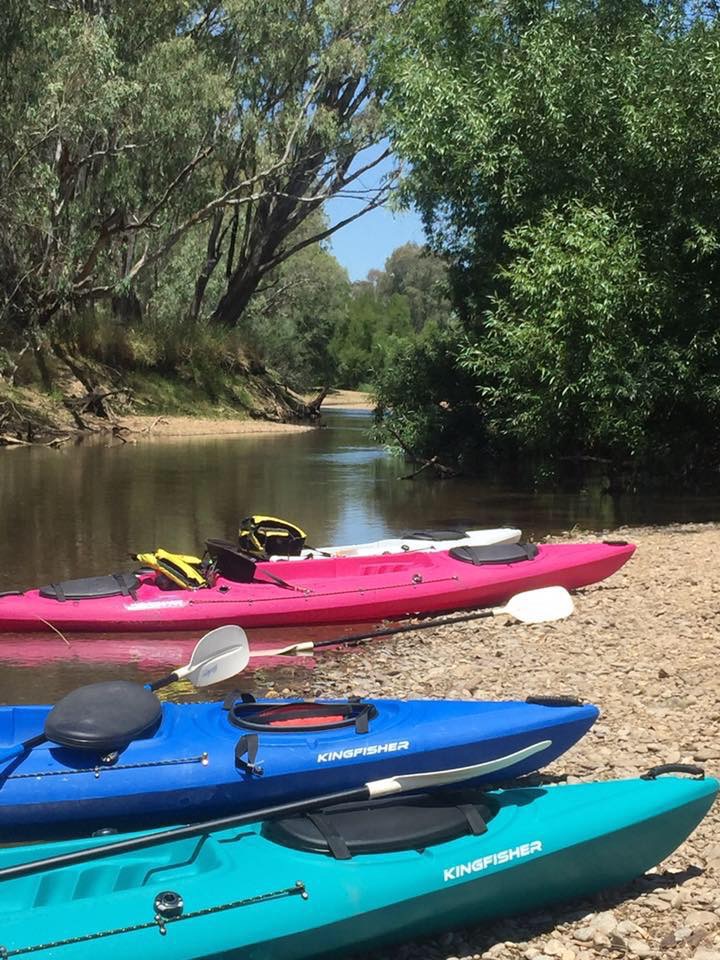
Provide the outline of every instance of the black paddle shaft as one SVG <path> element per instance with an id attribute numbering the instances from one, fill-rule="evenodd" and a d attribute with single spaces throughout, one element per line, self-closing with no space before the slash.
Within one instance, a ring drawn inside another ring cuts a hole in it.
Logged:
<path id="1" fill-rule="evenodd" d="M 406 625 L 386 628 L 368 633 L 350 635 L 337 639 L 330 639 L 313 642 L 313 648 L 336 646 L 343 644 L 351 644 L 380 637 L 388 636 L 459 623 L 480 619 L 493 617 L 493 609 L 487 609 L 482 611 L 461 616 L 436 619 L 423 623 Z"/>
<path id="2" fill-rule="evenodd" d="M 364 801 L 370 798 L 370 789 L 366 784 L 361 787 L 331 793 L 305 800 L 282 804 L 246 813 L 178 827 L 99 845 L 56 856 L 15 865 L 0 870 L 0 881 L 32 875 L 44 871 L 102 859 L 114 855 L 160 845 L 166 842 L 200 836 L 214 831 L 319 808 L 342 802 Z"/>

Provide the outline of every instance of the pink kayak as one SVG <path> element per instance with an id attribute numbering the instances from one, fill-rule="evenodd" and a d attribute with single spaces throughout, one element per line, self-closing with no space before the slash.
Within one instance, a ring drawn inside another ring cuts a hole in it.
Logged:
<path id="1" fill-rule="evenodd" d="M 625 542 L 599 542 L 587 544 L 538 545 L 518 544 L 456 548 L 446 552 L 309 560 L 287 563 L 257 563 L 251 582 L 238 582 L 219 575 L 214 586 L 191 590 L 157 585 L 155 573 L 124 574 L 58 583 L 21 593 L 0 596 L 0 632 L 37 632 L 54 627 L 63 631 L 154 631 L 203 630 L 234 622 L 246 628 L 365 622 L 502 604 L 518 592 L 557 584 L 570 590 L 603 580 L 625 564 L 636 548 Z"/>

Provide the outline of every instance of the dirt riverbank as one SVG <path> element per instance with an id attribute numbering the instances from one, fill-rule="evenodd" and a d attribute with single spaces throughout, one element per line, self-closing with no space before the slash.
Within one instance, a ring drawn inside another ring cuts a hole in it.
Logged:
<path id="1" fill-rule="evenodd" d="M 631 563 L 607 581 L 577 593 L 574 617 L 551 625 L 524 626 L 495 620 L 419 632 L 319 659 L 312 681 L 314 695 L 348 693 L 392 697 L 523 698 L 529 694 L 571 694 L 599 704 L 602 716 L 584 740 L 546 771 L 569 781 L 634 777 L 656 764 L 684 762 L 703 765 L 708 774 L 720 774 L 720 587 L 714 562 L 720 546 L 720 524 L 614 530 L 613 535 L 639 544 Z M 456 931 L 433 941 L 404 945 L 376 956 L 372 960 L 596 960 L 601 958 L 648 957 L 675 960 L 720 960 L 720 802 L 694 835 L 656 870 L 623 889 L 472 930 Z"/>

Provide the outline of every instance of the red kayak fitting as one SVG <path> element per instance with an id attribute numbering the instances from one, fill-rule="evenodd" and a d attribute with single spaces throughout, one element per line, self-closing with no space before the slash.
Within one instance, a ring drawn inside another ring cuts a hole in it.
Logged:
<path id="1" fill-rule="evenodd" d="M 291 563 L 257 562 L 244 581 L 233 579 L 222 568 L 213 585 L 189 590 L 168 583 L 154 572 L 126 573 L 53 584 L 34 590 L 0 596 L 0 632 L 41 632 L 53 627 L 63 631 L 155 631 L 202 630 L 234 622 L 246 628 L 366 622 L 498 605 L 520 592 L 553 585 L 574 589 L 601 581 L 621 568 L 635 551 L 635 545 L 616 541 L 579 544 L 505 544 L 481 547 L 460 547 L 444 552 L 295 561 Z"/>

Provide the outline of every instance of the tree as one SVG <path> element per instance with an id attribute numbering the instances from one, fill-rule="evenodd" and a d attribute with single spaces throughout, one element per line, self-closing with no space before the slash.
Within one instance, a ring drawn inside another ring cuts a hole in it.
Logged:
<path id="1" fill-rule="evenodd" d="M 717 321 L 720 304 L 720 169 L 715 160 L 720 127 L 715 94 L 720 80 L 720 30 L 714 5 L 636 0 L 509 0 L 501 5 L 477 0 L 455 4 L 417 0 L 404 13 L 385 48 L 393 145 L 412 165 L 403 191 L 422 211 L 432 246 L 449 259 L 454 304 L 462 321 L 453 352 L 473 384 L 478 436 L 494 447 L 567 456 L 597 456 L 619 463 L 632 458 L 668 472 L 717 467 L 720 462 L 720 372 Z"/>
<path id="2" fill-rule="evenodd" d="M 266 277 L 284 261 L 343 225 L 324 226 L 313 235 L 299 230 L 330 196 L 345 190 L 363 200 L 353 218 L 385 200 L 389 183 L 367 192 L 358 185 L 363 172 L 385 157 L 379 148 L 378 97 L 369 40 L 391 14 L 382 2 L 226 0 L 223 4 L 165 0 L 150 4 L 134 0 L 62 0 L 57 4 L 8 0 L 0 12 L 0 86 L 4 107 L 0 123 L 0 212 L 5 226 L 0 251 L 1 320 L 21 330 L 42 330 L 61 314 L 79 314 L 101 301 L 111 303 L 124 318 L 137 318 L 142 299 L 191 233 L 202 235 L 205 252 L 182 308 L 194 320 L 204 312 L 225 326 L 235 325 Z M 215 289 L 210 282 L 222 262 L 222 285 Z M 206 306 L 209 291 L 217 299 Z"/>
<path id="3" fill-rule="evenodd" d="M 443 260 L 426 248 L 414 243 L 407 243 L 395 249 L 387 259 L 378 283 L 378 291 L 381 296 L 388 297 L 394 294 L 401 295 L 407 298 L 413 327 L 416 332 L 420 332 L 428 323 L 442 323 L 446 321 L 450 312 L 450 305 L 446 297 L 448 284 L 447 267 Z"/>

